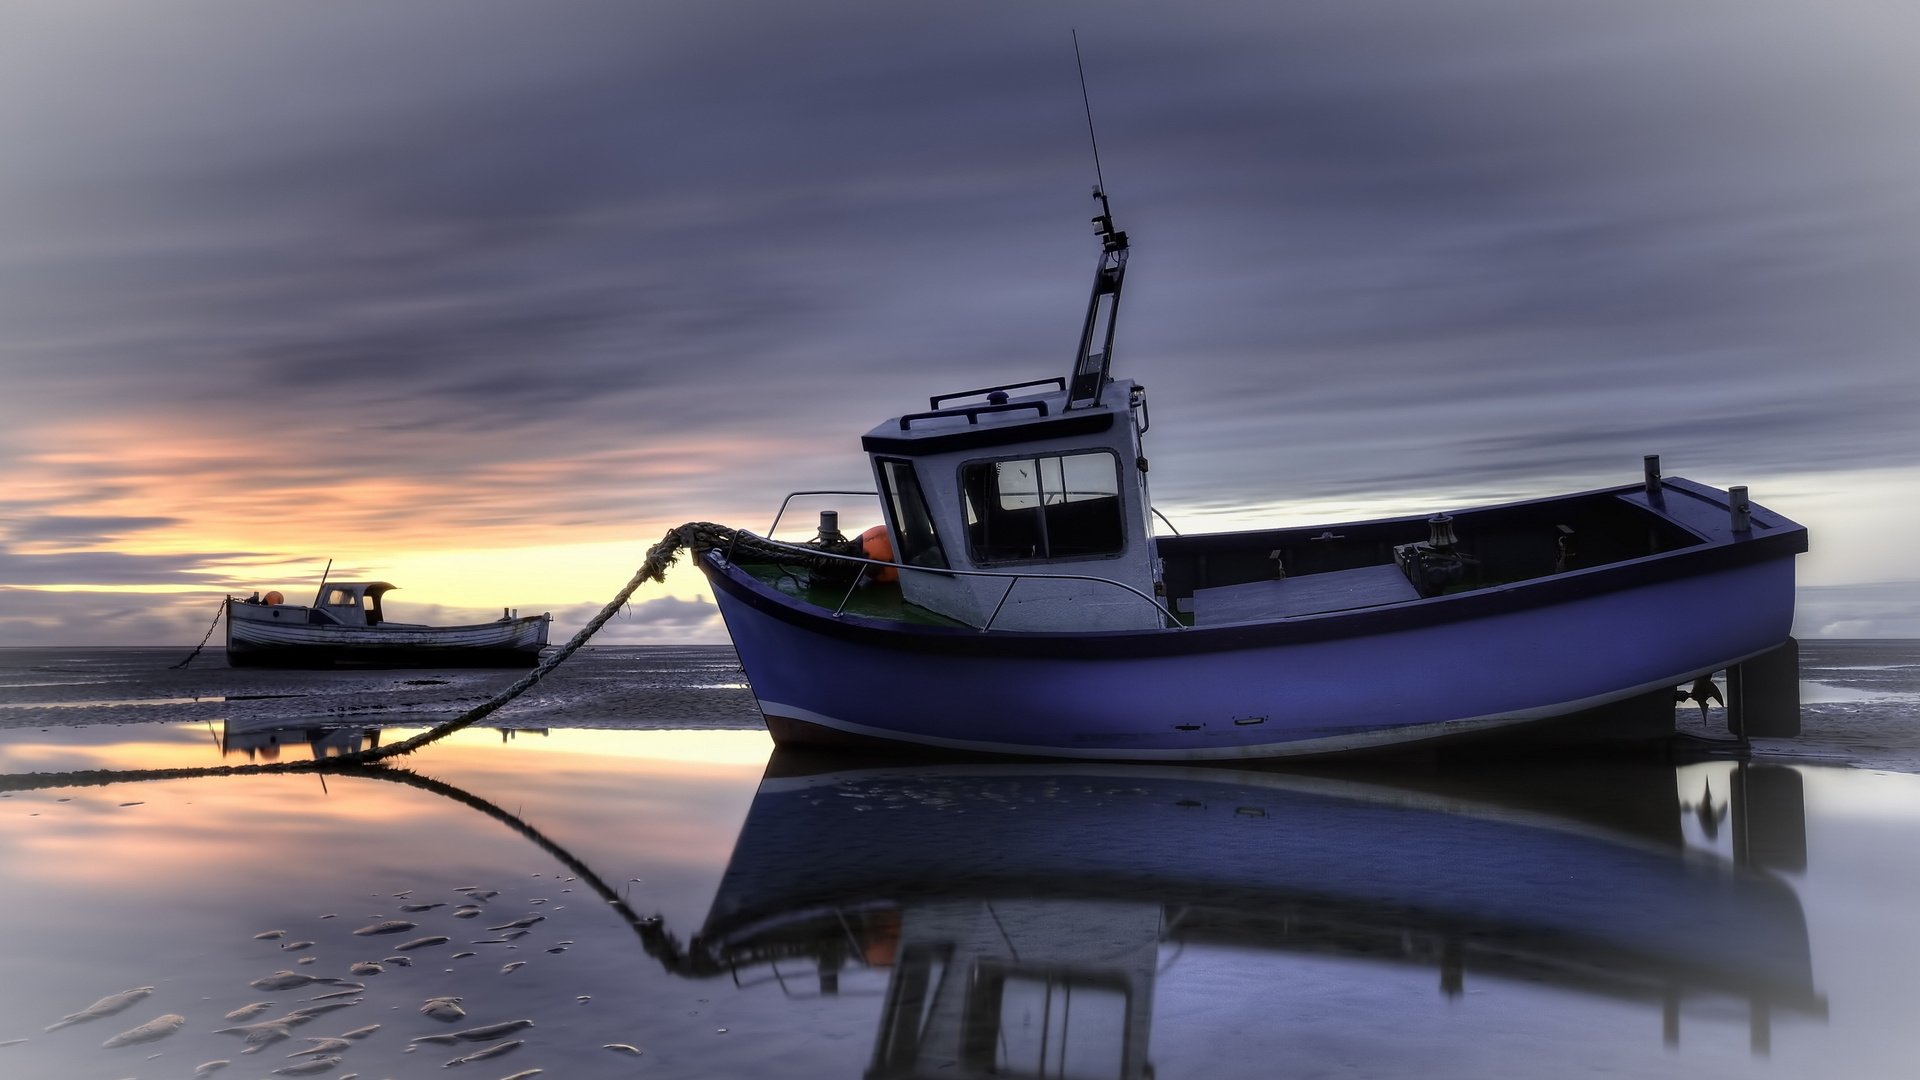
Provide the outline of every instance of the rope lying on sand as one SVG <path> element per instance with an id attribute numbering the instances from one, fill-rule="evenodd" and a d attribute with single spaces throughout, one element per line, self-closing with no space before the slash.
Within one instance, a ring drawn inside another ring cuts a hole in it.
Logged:
<path id="1" fill-rule="evenodd" d="M 568 658 L 625 606 L 634 592 L 647 581 L 661 582 L 683 549 L 697 553 L 717 547 L 774 556 L 794 562 L 793 549 L 764 542 L 758 537 L 709 522 L 690 522 L 674 528 L 648 550 L 646 559 L 625 586 L 574 636 L 521 678 L 478 706 L 404 741 L 316 760 L 181 769 L 89 771 L 57 774 L 41 773 L 3 779 L 70 777 L 77 781 L 107 782 L 116 779 L 188 778 L 202 776 L 321 771 L 366 766 L 412 752 L 482 720 L 527 691 Z"/>

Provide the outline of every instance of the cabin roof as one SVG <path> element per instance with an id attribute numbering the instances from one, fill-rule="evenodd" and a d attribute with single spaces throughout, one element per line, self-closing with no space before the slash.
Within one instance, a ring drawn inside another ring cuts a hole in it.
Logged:
<path id="1" fill-rule="evenodd" d="M 367 595 L 378 596 L 399 587 L 385 581 L 359 582 L 328 581 L 321 587 L 326 590 L 341 589 L 352 591 L 357 595 L 363 594 Z"/>
<path id="2" fill-rule="evenodd" d="M 870 453 L 894 453 L 912 456 L 1050 440 L 1105 432 L 1114 426 L 1117 402 L 1125 404 L 1129 385 L 1111 388 L 1119 391 L 1097 405 L 1084 405 L 1067 412 L 1068 396 L 1064 390 L 1017 396 L 1001 394 L 989 400 L 989 391 L 974 391 L 931 398 L 929 411 L 904 414 L 885 421 L 862 437 L 863 449 Z M 978 399 L 949 404 L 960 397 Z"/>

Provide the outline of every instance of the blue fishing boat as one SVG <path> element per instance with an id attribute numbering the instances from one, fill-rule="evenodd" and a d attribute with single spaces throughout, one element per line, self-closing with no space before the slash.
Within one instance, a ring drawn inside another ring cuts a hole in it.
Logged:
<path id="1" fill-rule="evenodd" d="M 1808 548 L 1806 528 L 1749 500 L 1745 487 L 1717 488 L 1662 474 L 1657 456 L 1644 457 L 1638 482 L 1553 497 L 1364 521 L 1198 535 L 1156 529 L 1144 439 L 1151 425 L 1145 388 L 1109 372 L 1129 244 L 1098 189 L 1101 250 L 1075 362 L 1067 376 L 935 395 L 865 434 L 880 523 L 852 540 L 840 534 L 837 507 L 807 544 L 770 540 L 795 497 L 857 493 L 799 492 L 787 498 L 766 537 L 734 531 L 697 554 L 772 736 L 780 744 L 874 744 L 942 752 L 1111 760 L 1228 760 L 1344 754 L 1550 729 L 1582 738 L 1671 735 L 1676 687 L 1705 701 L 1720 696 L 1714 673 L 1727 672 L 1730 726 L 1738 734 L 1794 735 L 1794 557 Z"/>

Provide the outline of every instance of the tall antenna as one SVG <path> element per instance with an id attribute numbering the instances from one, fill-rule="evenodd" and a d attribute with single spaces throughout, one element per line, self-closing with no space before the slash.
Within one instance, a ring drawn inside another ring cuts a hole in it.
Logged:
<path id="1" fill-rule="evenodd" d="M 1102 249 L 1072 374 L 1068 381 L 1066 410 L 1099 406 L 1109 373 L 1119 301 L 1128 253 L 1127 233 L 1115 229 L 1104 185 L 1090 103 L 1076 29 L 1072 36 L 1098 181 L 1092 193 L 1100 203 L 1100 213 L 1092 219 L 1095 231 L 1102 241 Z"/>
<path id="2" fill-rule="evenodd" d="M 1096 168 L 1096 180 L 1104 200 L 1104 182 L 1101 170 L 1095 131 L 1084 73 L 1084 67 L 1077 39 L 1077 29 L 1071 30 L 1076 60 L 1076 67 L 1078 72 L 1094 161 Z"/>

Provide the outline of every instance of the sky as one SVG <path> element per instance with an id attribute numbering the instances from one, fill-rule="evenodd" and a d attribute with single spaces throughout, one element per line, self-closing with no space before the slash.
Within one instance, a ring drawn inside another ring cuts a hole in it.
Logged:
<path id="1" fill-rule="evenodd" d="M 694 519 L 765 530 L 787 491 L 872 487 L 859 434 L 937 393 L 1068 373 L 1097 253 L 1089 192 L 1096 175 L 1073 50 L 1078 32 L 1106 187 L 1133 248 L 1113 370 L 1150 388 L 1154 503 L 1184 532 L 1421 512 L 1638 481 L 1642 454 L 1661 454 L 1665 473 L 1729 487 L 1811 526 L 1795 630 L 1803 636 L 1920 636 L 1920 575 L 1906 549 L 1920 534 L 1920 8 L 1861 0 L 1543 4 L 1527 0 L 1122 3 L 602 2 L 598 0 L 0 1 L 0 645 L 193 645 L 226 595 L 278 589 L 303 602 L 320 577 L 396 582 L 389 615 L 428 623 L 550 610 L 561 641 L 618 589 L 667 528 Z M 705 582 L 684 566 L 606 627 L 601 644 L 725 641 Z M 875 504 L 841 500 L 848 526 L 879 522 Z"/>

